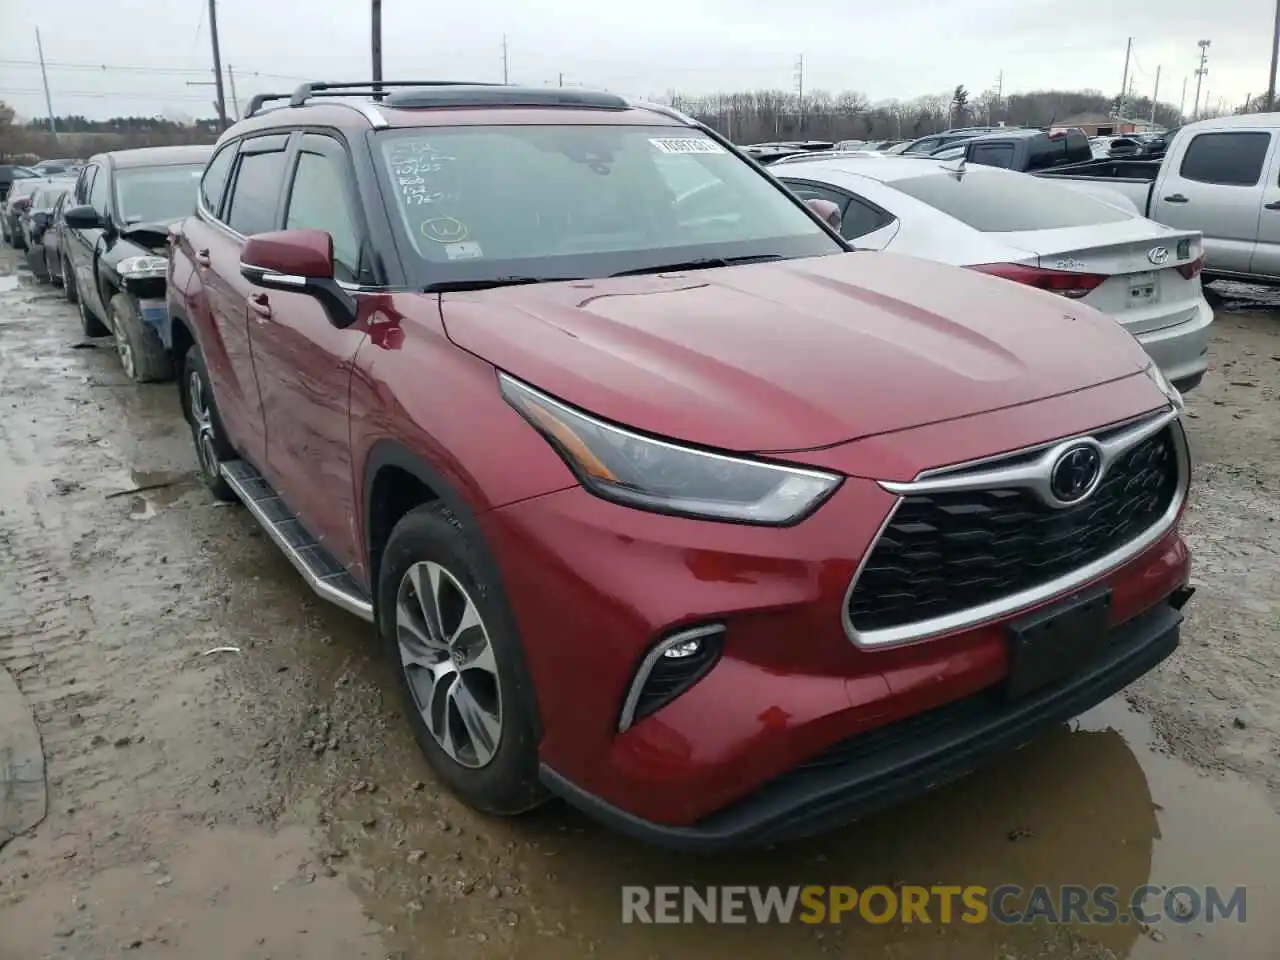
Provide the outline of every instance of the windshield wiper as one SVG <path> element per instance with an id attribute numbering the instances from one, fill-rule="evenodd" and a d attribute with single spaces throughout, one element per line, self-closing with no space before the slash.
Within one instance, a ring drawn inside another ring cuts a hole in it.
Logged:
<path id="1" fill-rule="evenodd" d="M 735 265 L 783 260 L 789 258 L 776 254 L 703 258 L 625 270 L 609 275 L 615 277 L 708 269 Z"/>
<path id="2" fill-rule="evenodd" d="M 459 292 L 483 290 L 507 286 L 522 285 L 578 280 L 583 279 L 579 277 L 554 277 L 508 276 L 507 277 L 468 279 L 447 280 L 430 283 L 424 288 L 424 292 Z"/>

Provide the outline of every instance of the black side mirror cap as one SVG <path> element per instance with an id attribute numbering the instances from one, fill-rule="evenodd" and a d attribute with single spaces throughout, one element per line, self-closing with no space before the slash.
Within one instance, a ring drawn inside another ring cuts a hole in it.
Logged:
<path id="1" fill-rule="evenodd" d="M 67 226 L 76 229 L 98 229 L 103 227 L 103 219 L 92 206 L 84 204 L 70 207 L 63 213 L 63 219 Z"/>

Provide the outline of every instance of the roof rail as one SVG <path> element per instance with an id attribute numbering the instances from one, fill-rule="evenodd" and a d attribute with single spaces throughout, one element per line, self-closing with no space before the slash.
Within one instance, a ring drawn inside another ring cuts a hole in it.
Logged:
<path id="1" fill-rule="evenodd" d="M 264 104 L 275 101 L 288 100 L 289 107 L 301 107 L 314 97 L 326 96 L 335 97 L 362 97 L 380 100 L 390 92 L 389 88 L 407 88 L 465 86 L 502 86 L 497 84 L 467 81 L 433 80 L 429 81 L 370 81 L 349 82 L 307 82 L 301 84 L 289 93 L 264 93 L 255 95 L 250 101 L 243 118 L 250 118 L 260 112 Z"/>

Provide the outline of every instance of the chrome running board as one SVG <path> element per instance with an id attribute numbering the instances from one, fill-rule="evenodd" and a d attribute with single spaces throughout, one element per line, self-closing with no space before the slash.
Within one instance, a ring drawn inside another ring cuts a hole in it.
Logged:
<path id="1" fill-rule="evenodd" d="M 370 599 L 342 565 L 303 525 L 292 510 L 252 464 L 243 459 L 222 463 L 219 471 L 250 512 L 318 596 L 369 622 L 373 622 L 373 609 Z"/>

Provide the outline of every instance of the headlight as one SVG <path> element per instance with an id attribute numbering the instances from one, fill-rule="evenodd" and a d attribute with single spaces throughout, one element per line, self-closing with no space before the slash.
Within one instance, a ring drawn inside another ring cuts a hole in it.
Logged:
<path id="1" fill-rule="evenodd" d="M 1183 410 L 1185 402 L 1181 394 L 1152 360 L 1147 366 L 1145 371 L 1149 377 L 1178 410 Z"/>
<path id="2" fill-rule="evenodd" d="M 118 263 L 117 270 L 121 276 L 130 279 L 165 278 L 167 271 L 168 258 L 159 256 L 136 256 L 125 258 Z"/>
<path id="3" fill-rule="evenodd" d="M 781 526 L 796 523 L 826 500 L 842 482 L 840 476 L 692 449 L 609 425 L 567 406 L 501 373 L 501 390 L 506 400 L 543 434 L 589 492 L 609 500 L 640 509 L 706 519 Z"/>

